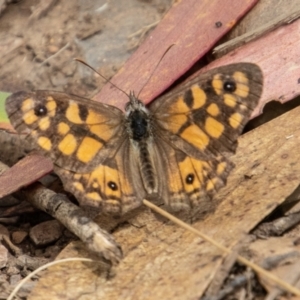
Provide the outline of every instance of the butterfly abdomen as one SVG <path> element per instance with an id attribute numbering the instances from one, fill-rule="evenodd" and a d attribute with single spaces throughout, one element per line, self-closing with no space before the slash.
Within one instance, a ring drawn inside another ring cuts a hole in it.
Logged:
<path id="1" fill-rule="evenodd" d="M 140 170 L 143 183 L 146 191 L 149 195 L 157 192 L 157 177 L 156 173 L 157 173 L 154 166 L 153 160 L 150 155 L 150 153 L 148 147 L 149 143 L 145 142 L 146 141 L 141 141 L 138 145 L 139 150 Z"/>

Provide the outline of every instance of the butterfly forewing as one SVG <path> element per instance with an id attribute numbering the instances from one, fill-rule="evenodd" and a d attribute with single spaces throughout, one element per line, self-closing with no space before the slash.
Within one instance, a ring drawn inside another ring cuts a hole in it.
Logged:
<path id="1" fill-rule="evenodd" d="M 260 68 L 254 64 L 246 63 L 241 63 L 222 67 L 211 70 L 184 84 L 167 95 L 154 102 L 151 108 L 158 125 L 157 132 L 161 132 L 169 136 L 168 139 L 178 148 L 190 155 L 205 159 L 224 151 L 234 151 L 236 147 L 236 141 L 253 110 L 256 106 L 262 92 L 262 74 Z"/>
<path id="2" fill-rule="evenodd" d="M 12 124 L 18 132 L 29 131 L 28 137 L 30 138 L 37 144 L 41 151 L 52 159 L 56 165 L 68 170 L 75 172 L 87 172 L 93 169 L 109 157 L 113 156 L 122 140 L 124 128 L 123 124 L 124 120 L 123 114 L 119 109 L 90 100 L 57 92 L 49 91 L 38 91 L 30 93 L 24 92 L 19 92 L 12 95 L 6 100 L 6 109 Z"/>

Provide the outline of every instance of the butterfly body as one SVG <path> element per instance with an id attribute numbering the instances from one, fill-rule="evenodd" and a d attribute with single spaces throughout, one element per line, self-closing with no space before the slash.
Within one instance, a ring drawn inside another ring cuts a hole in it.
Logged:
<path id="1" fill-rule="evenodd" d="M 155 157 L 155 152 L 152 150 L 153 146 L 153 120 L 150 112 L 140 100 L 135 97 L 134 93 L 130 93 L 129 98 L 130 99 L 125 108 L 126 112 L 126 125 L 129 143 L 132 150 L 135 154 L 128 157 L 128 159 L 136 159 L 135 165 L 137 165 L 137 169 L 132 171 L 136 174 L 140 173 L 142 187 L 145 191 L 145 196 L 152 198 L 158 196 L 158 187 L 159 183 L 158 178 L 158 173 L 156 162 L 159 158 Z M 135 163 L 129 161 L 130 166 Z"/>
<path id="2" fill-rule="evenodd" d="M 236 140 L 257 104 L 262 91 L 262 73 L 257 65 L 245 63 L 240 63 L 217 68 L 209 71 L 189 81 L 153 102 L 148 108 L 131 93 L 124 113 L 118 108 L 75 96 L 51 91 L 21 92 L 13 94 L 7 99 L 6 108 L 11 121 L 18 132 L 29 130 L 29 135 L 40 150 L 54 161 L 56 171 L 63 181 L 65 188 L 74 194 L 81 204 L 101 207 L 104 212 L 119 215 L 138 207 L 144 198 L 152 200 L 157 199 L 163 200 L 172 210 L 179 210 L 198 206 L 205 200 L 210 201 L 217 190 L 224 185 L 233 164 L 224 156 L 224 152 L 234 152 L 237 144 Z"/>

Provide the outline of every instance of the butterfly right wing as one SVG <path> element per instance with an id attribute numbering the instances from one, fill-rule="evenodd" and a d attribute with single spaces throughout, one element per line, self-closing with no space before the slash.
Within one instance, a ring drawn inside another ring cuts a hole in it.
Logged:
<path id="1" fill-rule="evenodd" d="M 124 134 L 123 115 L 122 111 L 114 107 L 83 98 L 58 92 L 48 91 L 38 91 L 34 92 L 20 92 L 13 94 L 6 99 L 6 109 L 11 122 L 15 129 L 20 133 L 25 131 L 29 132 L 28 137 L 32 139 L 40 150 L 44 154 L 52 159 L 55 165 L 70 171 L 81 173 L 89 172 L 94 169 L 100 164 L 108 158 L 114 155 L 125 136 Z"/>
<path id="2" fill-rule="evenodd" d="M 249 63 L 238 63 L 217 68 L 209 71 L 187 82 L 153 102 L 149 108 L 155 121 L 153 130 L 157 139 L 156 146 L 160 148 L 160 153 L 165 152 L 164 168 L 167 172 L 168 194 L 165 202 L 175 210 L 187 207 L 200 206 L 205 199 L 210 199 L 215 192 L 226 183 L 226 179 L 233 165 L 224 155 L 225 152 L 234 152 L 237 145 L 237 139 L 258 102 L 262 92 L 263 76 L 259 66 Z"/>

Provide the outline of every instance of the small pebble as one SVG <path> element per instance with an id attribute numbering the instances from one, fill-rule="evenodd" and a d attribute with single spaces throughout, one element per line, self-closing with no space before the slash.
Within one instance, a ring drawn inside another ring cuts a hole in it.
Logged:
<path id="1" fill-rule="evenodd" d="M 22 279 L 20 275 L 21 274 L 17 274 L 10 276 L 10 277 L 9 281 L 10 285 L 14 286 L 18 284 L 18 282 Z"/>
<path id="2" fill-rule="evenodd" d="M 10 276 L 15 275 L 20 273 L 20 272 L 19 268 L 18 268 L 14 266 L 10 266 L 7 270 L 7 275 Z"/>
<path id="3" fill-rule="evenodd" d="M 48 51 L 52 54 L 54 54 L 60 49 L 55 45 L 49 45 L 48 47 Z"/>
<path id="4" fill-rule="evenodd" d="M 55 220 L 50 220 L 52 221 L 47 221 L 39 224 L 35 226 L 30 230 L 29 234 L 30 238 L 36 246 L 42 246 L 47 245 L 56 241 L 61 237 L 63 232 L 63 228 L 61 224 L 57 221 Z"/>
<path id="5" fill-rule="evenodd" d="M 55 245 L 47 247 L 43 255 L 46 258 L 50 258 L 54 259 L 59 253 L 61 251 L 61 247 L 57 246 L 58 245 Z"/>
<path id="6" fill-rule="evenodd" d="M 28 235 L 29 234 L 25 231 L 16 231 L 12 233 L 12 239 L 13 243 L 18 244 L 22 243 Z"/>

